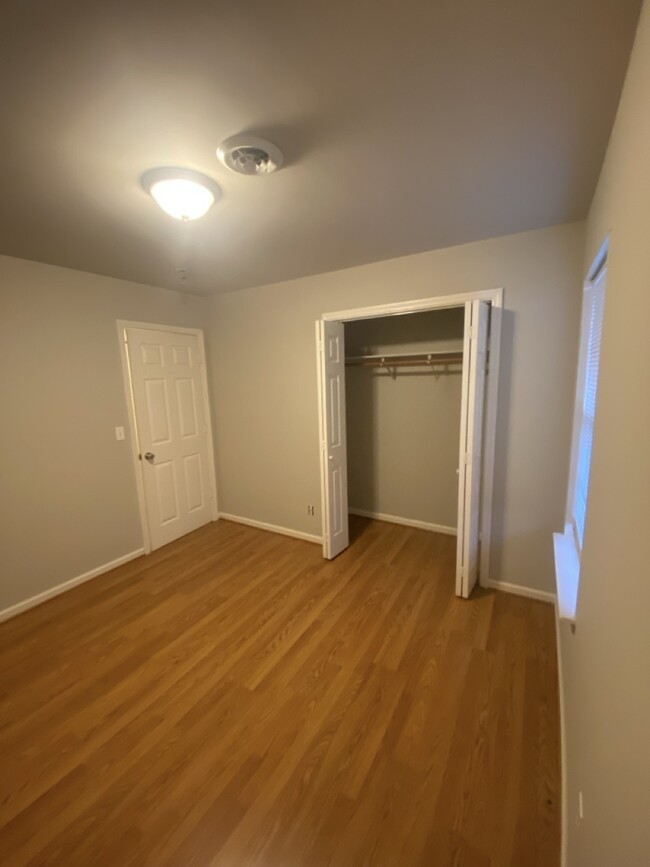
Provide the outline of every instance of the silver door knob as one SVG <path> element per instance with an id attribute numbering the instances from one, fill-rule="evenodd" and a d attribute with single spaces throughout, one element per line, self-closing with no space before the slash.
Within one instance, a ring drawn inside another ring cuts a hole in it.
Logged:
<path id="1" fill-rule="evenodd" d="M 152 463 L 155 458 L 155 454 L 151 452 L 146 452 L 144 455 L 145 460 L 146 460 Z"/>

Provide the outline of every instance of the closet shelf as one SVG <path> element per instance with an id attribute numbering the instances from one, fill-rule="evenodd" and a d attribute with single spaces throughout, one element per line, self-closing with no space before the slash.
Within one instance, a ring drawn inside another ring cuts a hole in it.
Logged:
<path id="1" fill-rule="evenodd" d="M 426 366 L 457 364 L 462 364 L 463 356 L 463 351 L 439 351 L 437 352 L 430 352 L 403 354 L 392 354 L 353 356 L 346 358 L 345 364 L 351 366 L 376 366 L 390 368 L 401 366 L 427 365 Z"/>

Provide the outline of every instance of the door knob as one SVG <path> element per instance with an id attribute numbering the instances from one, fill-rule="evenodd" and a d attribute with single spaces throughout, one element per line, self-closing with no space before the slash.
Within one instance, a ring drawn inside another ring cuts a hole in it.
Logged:
<path id="1" fill-rule="evenodd" d="M 155 454 L 151 452 L 146 452 L 144 455 L 145 460 L 150 461 L 148 462 L 153 462 L 154 458 L 155 458 Z"/>

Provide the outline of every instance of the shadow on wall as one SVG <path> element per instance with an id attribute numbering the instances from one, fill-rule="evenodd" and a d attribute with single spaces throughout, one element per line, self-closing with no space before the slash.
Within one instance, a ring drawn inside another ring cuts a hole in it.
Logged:
<path id="1" fill-rule="evenodd" d="M 359 320 L 345 323 L 346 355 L 358 355 L 375 352 L 412 352 L 425 351 L 433 344 L 432 348 L 447 348 L 446 341 L 462 338 L 464 315 L 464 308 L 460 306 L 447 309 L 438 309 L 395 316 L 387 316 L 371 319 Z"/>
<path id="2" fill-rule="evenodd" d="M 377 488 L 377 454 L 378 448 L 377 429 L 377 400 L 376 383 L 373 376 L 373 368 L 358 367 L 346 368 L 346 419 L 347 429 L 352 436 L 348 435 L 348 491 L 350 508 L 360 508 L 370 511 L 378 511 Z"/>

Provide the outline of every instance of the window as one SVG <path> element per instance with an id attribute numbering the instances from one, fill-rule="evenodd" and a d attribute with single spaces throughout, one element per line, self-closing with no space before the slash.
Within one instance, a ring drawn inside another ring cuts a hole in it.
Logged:
<path id="1" fill-rule="evenodd" d="M 594 280 L 587 283 L 584 294 L 583 305 L 583 323 L 581 332 L 580 365 L 578 384 L 583 383 L 577 394 L 577 410 L 575 422 L 578 429 L 575 463 L 575 480 L 572 495 L 572 505 L 570 517 L 578 550 L 582 550 L 587 509 L 588 496 L 600 357 L 606 274 L 606 268 L 604 263 Z"/>
<path id="2" fill-rule="evenodd" d="M 556 571 L 560 616 L 571 620 L 575 620 L 580 569 L 580 558 L 583 544 L 587 512 L 592 450 L 596 409 L 607 269 L 607 245 L 606 241 L 590 271 L 584 290 L 573 435 L 573 442 L 567 506 L 567 520 L 564 534 L 554 534 Z"/>

